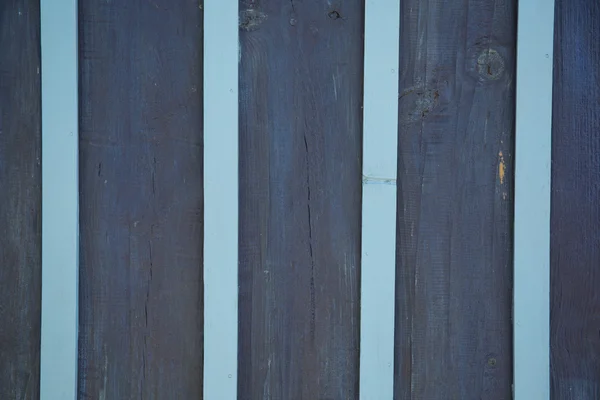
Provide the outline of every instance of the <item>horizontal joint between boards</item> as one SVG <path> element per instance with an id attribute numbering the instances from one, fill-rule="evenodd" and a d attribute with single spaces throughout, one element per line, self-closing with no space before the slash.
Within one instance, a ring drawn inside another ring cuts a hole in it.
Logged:
<path id="1" fill-rule="evenodd" d="M 362 180 L 363 184 L 373 184 L 386 185 L 390 185 L 395 186 L 396 184 L 396 179 L 394 178 L 374 177 L 370 176 L 362 175 Z"/>

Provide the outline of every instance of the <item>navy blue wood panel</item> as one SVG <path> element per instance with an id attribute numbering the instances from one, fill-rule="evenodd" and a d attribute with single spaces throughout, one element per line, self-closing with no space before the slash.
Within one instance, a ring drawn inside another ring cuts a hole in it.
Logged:
<path id="1" fill-rule="evenodd" d="M 0 2 L 0 399 L 11 399 L 26 400 L 39 398 L 39 368 L 41 281 L 41 138 L 40 19 L 39 0 L 6 0 Z"/>
<path id="2" fill-rule="evenodd" d="M 551 231 L 551 398 L 557 400 L 596 400 L 600 398 L 600 68 L 600 2 L 593 0 L 556 0 L 553 105 Z"/>
<path id="3" fill-rule="evenodd" d="M 240 197 L 239 400 L 275 399 L 345 400 L 358 398 L 359 286 L 361 189 L 362 92 L 364 5 L 361 0 L 339 1 L 312 0 L 308 1 L 242 0 L 240 4 Z"/>
<path id="4" fill-rule="evenodd" d="M 398 193 L 398 222 L 396 316 L 395 400 L 495 399 L 506 400 L 511 398 L 512 370 L 512 342 L 511 335 L 513 168 L 516 24 L 516 0 L 467 0 L 458 2 L 439 0 L 403 0 L 401 4 Z"/>
<path id="5" fill-rule="evenodd" d="M 81 0 L 79 4 L 80 42 L 80 294 L 79 395 L 81 399 L 198 399 L 202 397 L 202 209 L 202 4 L 191 0 L 107 1 Z"/>

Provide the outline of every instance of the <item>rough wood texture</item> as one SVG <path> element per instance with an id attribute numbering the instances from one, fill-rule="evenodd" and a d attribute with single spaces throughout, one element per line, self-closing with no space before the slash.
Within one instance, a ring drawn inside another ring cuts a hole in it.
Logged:
<path id="1" fill-rule="evenodd" d="M 307 1 L 241 0 L 240 5 L 240 40 L 241 44 L 240 97 L 240 277 L 239 399 L 244 400 L 271 399 L 343 400 L 358 398 L 359 291 L 362 98 L 363 1 Z"/>
<path id="2" fill-rule="evenodd" d="M 597 38 L 600 31 L 600 3 L 588 0 L 556 0 L 553 106 L 551 229 L 551 398 L 558 400 L 595 400 L 600 398 L 600 293 L 600 138 L 600 76 L 598 69 L 600 62 L 600 43 Z"/>
<path id="3" fill-rule="evenodd" d="M 0 2 L 0 399 L 39 399 L 39 363 L 41 284 L 41 151 L 40 40 L 39 1 L 27 0 L 8 0 Z"/>
<path id="4" fill-rule="evenodd" d="M 514 132 L 514 90 L 516 23 L 516 0 L 466 0 L 458 3 L 436 0 L 407 0 L 402 2 L 401 15 L 398 196 L 398 230 L 395 399 L 487 399 L 505 400 L 511 398 L 512 368 L 511 312 L 512 274 L 512 156 Z"/>
<path id="5" fill-rule="evenodd" d="M 202 18 L 199 2 L 186 0 L 118 1 L 105 2 L 80 0 L 80 226 L 81 230 L 79 395 L 85 399 L 199 399 L 202 395 L 202 281 Z"/>

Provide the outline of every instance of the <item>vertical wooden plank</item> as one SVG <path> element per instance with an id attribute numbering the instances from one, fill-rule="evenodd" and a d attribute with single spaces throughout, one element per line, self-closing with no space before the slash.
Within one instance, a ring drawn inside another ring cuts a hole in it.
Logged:
<path id="1" fill-rule="evenodd" d="M 401 2 L 398 194 L 398 234 L 396 324 L 395 399 L 466 399 L 479 398 L 505 400 L 511 397 L 512 369 L 511 310 L 512 290 L 512 204 L 514 124 L 514 97 L 516 0 L 470 0 L 459 2 L 436 0 L 405 0 Z"/>
<path id="2" fill-rule="evenodd" d="M 41 159 L 40 26 L 39 1 L 25 0 L 14 0 L 0 2 L 0 229 L 0 399 L 39 400 L 39 359 L 40 337 L 41 273 Z"/>
<path id="3" fill-rule="evenodd" d="M 362 223 L 360 322 L 360 400 L 392 399 L 394 376 L 394 347 L 396 223 L 396 193 L 398 113 L 399 11 L 400 0 L 391 1 L 367 0 L 365 7 L 363 158 Z"/>
<path id="4" fill-rule="evenodd" d="M 204 10 L 204 226 L 204 399 L 237 400 L 238 333 L 238 121 L 238 65 L 239 51 L 238 28 L 238 0 L 206 0 Z"/>
<path id="5" fill-rule="evenodd" d="M 556 0 L 553 111 L 552 118 L 552 176 L 550 260 L 551 294 L 551 398 L 557 400 L 594 400 L 600 398 L 600 291 L 600 192 L 600 83 L 600 43 L 597 36 L 600 31 L 600 6 L 598 2 L 583 0 Z"/>
<path id="6" fill-rule="evenodd" d="M 203 324 L 202 261 L 203 224 L 202 213 L 202 4 L 195 0 L 110 1 L 80 0 L 80 98 L 81 248 L 79 394 L 81 398 L 108 399 L 197 399 L 202 397 L 202 328 Z"/>
<path id="7" fill-rule="evenodd" d="M 554 2 L 546 0 L 523 0 L 518 3 L 516 114 L 515 165 L 514 252 L 514 396 L 516 400 L 539 399 L 549 399 L 549 385 L 550 263 L 550 182 L 552 103 L 552 77 L 554 10 Z"/>
<path id="8" fill-rule="evenodd" d="M 240 281 L 239 399 L 354 399 L 358 397 L 359 293 L 360 249 L 362 92 L 364 7 L 362 0 L 338 1 L 310 1 L 240 0 L 240 40 L 241 44 L 240 89 Z"/>
<path id="9" fill-rule="evenodd" d="M 42 121 L 42 280 L 40 378 L 40 400 L 62 399 L 76 399 L 77 375 L 78 280 L 79 253 L 78 188 L 78 69 L 77 4 L 76 0 L 41 0 L 40 5 L 41 25 Z"/>

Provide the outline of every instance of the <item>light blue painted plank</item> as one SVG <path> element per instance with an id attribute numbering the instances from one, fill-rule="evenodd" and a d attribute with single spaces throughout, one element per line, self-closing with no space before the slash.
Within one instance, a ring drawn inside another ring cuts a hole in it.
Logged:
<path id="1" fill-rule="evenodd" d="M 554 0 L 520 0 L 518 8 L 516 114 L 514 256 L 514 392 L 515 400 L 544 400 L 550 398 L 549 342 L 550 312 L 550 214 L 552 89 Z"/>
<path id="2" fill-rule="evenodd" d="M 398 127 L 398 74 L 399 52 L 399 23 L 400 19 L 399 0 L 368 0 L 365 7 L 364 115 L 363 148 L 363 186 L 361 276 L 360 399 L 365 400 L 384 400 L 393 398 L 395 292 L 396 208 L 397 143 Z"/>
<path id="3" fill-rule="evenodd" d="M 42 94 L 42 291 L 40 400 L 76 399 L 77 373 L 78 287 L 78 59 L 77 24 L 77 0 L 41 0 L 41 60 Z"/>
<path id="4" fill-rule="evenodd" d="M 238 298 L 238 0 L 205 0 L 204 5 L 204 298 L 204 399 L 237 400 Z"/>

